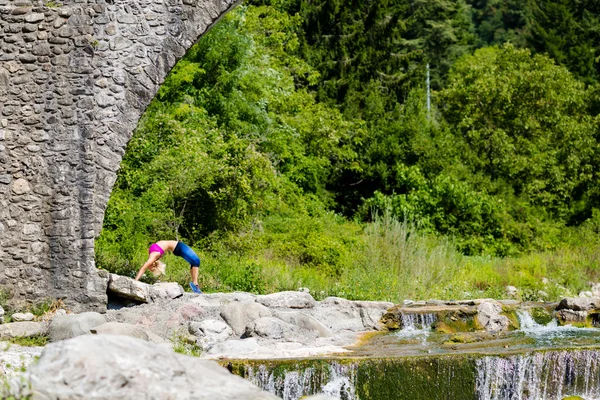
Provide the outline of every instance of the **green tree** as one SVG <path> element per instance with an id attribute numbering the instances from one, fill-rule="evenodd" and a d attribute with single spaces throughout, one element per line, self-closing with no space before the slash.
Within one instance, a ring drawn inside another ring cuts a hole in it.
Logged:
<path id="1" fill-rule="evenodd" d="M 541 206 L 559 217 L 565 217 L 580 187 L 589 184 L 593 167 L 590 158 L 596 143 L 593 134 L 593 121 L 586 112 L 584 85 L 576 80 L 566 68 L 557 66 L 547 57 L 540 55 L 531 55 L 530 50 L 518 49 L 511 45 L 505 45 L 500 48 L 484 48 L 458 62 L 450 73 L 449 87 L 440 92 L 438 99 L 447 120 L 455 126 L 458 135 L 468 147 L 469 151 L 464 158 L 474 174 L 481 171 L 493 181 L 501 180 L 510 184 L 516 196 L 523 196 L 534 204 Z"/>

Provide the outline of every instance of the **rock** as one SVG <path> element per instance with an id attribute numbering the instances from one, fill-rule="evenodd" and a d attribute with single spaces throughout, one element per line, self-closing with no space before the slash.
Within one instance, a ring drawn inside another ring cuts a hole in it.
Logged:
<path id="1" fill-rule="evenodd" d="M 517 296 L 518 292 L 517 288 L 509 285 L 505 287 L 505 292 L 507 295 L 512 297 Z"/>
<path id="2" fill-rule="evenodd" d="M 302 329 L 311 331 L 315 331 L 319 337 L 332 337 L 333 335 L 330 329 L 320 322 L 311 316 L 300 312 L 294 311 L 286 312 L 282 311 L 274 312 L 274 316 L 290 324 L 297 326 Z"/>
<path id="3" fill-rule="evenodd" d="M 0 342 L 0 381 L 6 378 L 13 378 L 17 376 L 35 360 L 41 353 L 43 349 L 42 347 L 30 346 L 21 346 L 8 342 Z"/>
<path id="4" fill-rule="evenodd" d="M 566 325 L 575 323 L 576 324 L 585 324 L 588 315 L 587 311 L 578 311 L 567 309 L 563 309 L 556 312 L 556 317 L 559 321 L 561 325 Z"/>
<path id="5" fill-rule="evenodd" d="M 104 315 L 94 312 L 87 312 L 85 313 L 71 315 L 57 316 L 51 321 L 49 328 L 49 341 L 54 342 L 71 338 L 81 335 L 85 335 L 90 334 L 90 330 L 107 322 Z"/>
<path id="6" fill-rule="evenodd" d="M 315 306 L 316 302 L 310 294 L 305 292 L 285 291 L 257 297 L 256 301 L 265 306 L 271 308 L 286 308 L 301 309 L 312 308 Z"/>
<path id="7" fill-rule="evenodd" d="M 594 296 L 592 292 L 593 291 L 581 291 L 578 295 L 578 297 L 582 298 L 583 297 L 590 298 Z"/>
<path id="8" fill-rule="evenodd" d="M 152 301 L 171 300 L 183 296 L 184 290 L 182 286 L 175 282 L 161 282 L 150 286 L 149 291 L 149 296 Z"/>
<path id="9" fill-rule="evenodd" d="M 381 317 L 385 314 L 387 310 L 393 307 L 393 303 L 389 302 L 365 301 L 354 301 L 353 304 L 358 307 L 362 323 L 365 329 L 381 330 L 384 329 L 384 325 L 380 323 Z"/>
<path id="10" fill-rule="evenodd" d="M 128 336 L 147 341 L 149 341 L 149 337 L 146 331 L 142 327 L 130 324 L 125 323 L 113 322 L 107 322 L 90 329 L 90 333 L 95 334 L 108 334 Z"/>
<path id="11" fill-rule="evenodd" d="M 262 317 L 269 317 L 273 314 L 268 308 L 261 304 L 255 303 L 249 303 L 233 302 L 224 306 L 220 314 L 227 324 L 232 328 L 236 335 L 240 336 L 244 333 L 247 325 L 251 322 Z"/>
<path id="12" fill-rule="evenodd" d="M 252 355 L 260 353 L 263 349 L 258 343 L 257 338 L 253 337 L 253 338 L 230 340 L 218 343 L 209 349 L 207 353 L 214 356 L 216 355 L 233 358 L 237 358 L 241 357 L 246 358 L 252 358 Z"/>
<path id="13" fill-rule="evenodd" d="M 31 313 L 14 313 L 11 317 L 14 322 L 20 322 L 33 321 L 34 317 L 35 316 Z"/>
<path id="14" fill-rule="evenodd" d="M 4 314 L 5 313 L 4 309 L 0 306 L 0 316 L 1 318 Z"/>
<path id="15" fill-rule="evenodd" d="M 298 326 L 287 323 L 275 317 L 262 317 L 250 322 L 246 328 L 244 333 L 244 337 L 257 337 L 279 341 L 296 342 L 305 342 L 313 340 L 318 336 L 317 332 L 313 330 L 300 329 Z"/>
<path id="16" fill-rule="evenodd" d="M 579 297 L 577 298 L 568 298 L 562 299 L 556 308 L 556 311 L 566 309 L 576 311 L 587 311 L 600 308 L 600 297 L 583 298 Z"/>
<path id="17" fill-rule="evenodd" d="M 507 331 L 510 325 L 510 321 L 507 316 L 502 315 L 502 306 L 499 302 L 492 300 L 485 301 L 478 305 L 477 310 L 477 318 L 478 322 L 486 331 L 491 332 Z"/>
<path id="18" fill-rule="evenodd" d="M 219 320 L 209 319 L 198 322 L 191 322 L 189 326 L 189 332 L 198 338 L 196 344 L 203 349 L 206 350 L 210 348 L 215 344 L 226 340 L 235 334 L 234 333 L 230 326 Z"/>
<path id="19" fill-rule="evenodd" d="M 110 274 L 108 285 L 108 292 L 114 295 L 143 302 L 148 302 L 150 295 L 150 285 L 137 281 L 133 279 L 115 274 Z"/>
<path id="20" fill-rule="evenodd" d="M 0 325 L 0 339 L 5 339 L 21 337 L 30 337 L 45 334 L 45 329 L 43 324 L 36 322 L 13 322 Z"/>
<path id="21" fill-rule="evenodd" d="M 195 296 L 190 300 L 195 304 L 205 307 L 221 307 L 232 302 L 251 303 L 255 302 L 256 296 L 252 294 L 243 292 L 235 292 L 231 293 L 218 293 L 204 294 L 201 296 Z"/>
<path id="22" fill-rule="evenodd" d="M 227 400 L 247 399 L 264 400 L 278 400 L 276 396 L 262 391 L 243 379 L 230 373 L 215 362 L 194 357 L 185 356 L 141 340 L 125 336 L 103 335 L 89 335 L 50 344 L 44 349 L 38 362 L 23 376 L 31 382 L 31 389 L 37 398 L 50 399 L 67 398 L 73 400 L 93 399 L 97 400 L 145 398 L 149 399 L 210 400 L 214 399 Z"/>
<path id="23" fill-rule="evenodd" d="M 356 332 L 380 328 L 379 320 L 385 312 L 387 308 L 391 307 L 393 303 L 379 302 L 354 302 L 342 298 L 332 297 L 328 297 L 316 305 L 310 312 L 313 317 L 322 323 L 334 333 L 346 330 Z"/>

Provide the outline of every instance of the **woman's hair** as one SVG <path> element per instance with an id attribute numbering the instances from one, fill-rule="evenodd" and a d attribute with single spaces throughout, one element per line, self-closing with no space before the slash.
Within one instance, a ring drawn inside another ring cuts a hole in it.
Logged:
<path id="1" fill-rule="evenodd" d="M 165 264 L 159 260 L 157 260 L 148 268 L 152 274 L 156 277 L 158 277 L 165 274 L 166 266 L 166 264 Z"/>

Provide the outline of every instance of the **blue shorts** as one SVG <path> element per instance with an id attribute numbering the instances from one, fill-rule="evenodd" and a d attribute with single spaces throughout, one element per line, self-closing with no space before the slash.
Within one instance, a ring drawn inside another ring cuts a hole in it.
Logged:
<path id="1" fill-rule="evenodd" d="M 195 267 L 199 267 L 200 263 L 200 260 L 196 253 L 188 246 L 179 240 L 174 250 L 173 254 L 181 257 L 189 263 L 191 268 Z"/>

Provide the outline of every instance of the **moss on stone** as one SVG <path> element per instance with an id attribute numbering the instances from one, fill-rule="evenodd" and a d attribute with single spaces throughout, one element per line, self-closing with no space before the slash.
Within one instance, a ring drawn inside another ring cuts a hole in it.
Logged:
<path id="1" fill-rule="evenodd" d="M 542 307 L 532 307 L 529 311 L 531 316 L 536 323 L 542 325 L 546 325 L 552 321 L 553 320 L 553 316 L 551 312 L 550 312 L 546 309 Z"/>
<path id="2" fill-rule="evenodd" d="M 475 399 L 475 369 L 476 371 L 474 360 L 467 356 L 450 356 L 446 357 L 416 357 L 397 359 L 371 359 L 360 363 L 357 373 L 356 382 L 356 395 L 362 400 L 379 400 L 396 399 L 400 400 L 441 399 Z"/>

